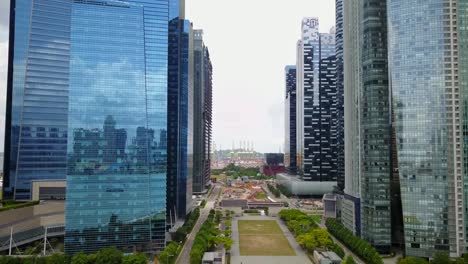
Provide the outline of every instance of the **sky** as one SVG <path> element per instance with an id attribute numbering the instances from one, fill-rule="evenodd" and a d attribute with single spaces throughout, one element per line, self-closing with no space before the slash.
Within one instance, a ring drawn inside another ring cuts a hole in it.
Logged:
<path id="1" fill-rule="evenodd" d="M 214 69 L 213 82 L 213 139 L 217 149 L 230 149 L 233 144 L 238 147 L 240 141 L 253 142 L 255 150 L 262 152 L 278 152 L 284 146 L 284 97 L 285 93 L 284 66 L 295 63 L 296 53 L 296 44 L 301 32 L 301 21 L 303 17 L 320 17 L 320 32 L 327 32 L 335 23 L 335 0 L 186 0 L 186 18 L 192 21 L 195 29 L 203 29 L 205 43 L 209 49 Z M 0 152 L 3 151 L 5 110 L 8 34 L 8 25 L 9 1 L 0 0 Z"/>

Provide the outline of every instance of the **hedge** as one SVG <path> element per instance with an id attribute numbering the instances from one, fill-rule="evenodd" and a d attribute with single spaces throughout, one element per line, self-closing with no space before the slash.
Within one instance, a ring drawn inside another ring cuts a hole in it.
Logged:
<path id="1" fill-rule="evenodd" d="M 32 206 L 37 205 L 41 202 L 39 201 L 33 201 L 22 203 L 15 203 L 4 201 L 4 206 L 0 208 L 0 212 L 7 211 L 9 210 L 22 208 Z"/>
<path id="2" fill-rule="evenodd" d="M 342 242 L 352 251 L 361 258 L 368 264 L 383 264 L 382 257 L 378 254 L 377 250 L 373 247 L 367 242 L 360 238 L 356 236 L 349 230 L 336 220 L 330 218 L 326 220 L 326 226 L 329 232 L 338 239 Z"/>

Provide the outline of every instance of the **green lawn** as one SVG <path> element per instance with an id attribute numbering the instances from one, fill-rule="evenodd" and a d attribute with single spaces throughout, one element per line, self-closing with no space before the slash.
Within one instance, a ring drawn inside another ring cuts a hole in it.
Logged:
<path id="1" fill-rule="evenodd" d="M 311 218 L 318 224 L 320 224 L 321 223 L 322 215 L 311 215 Z"/>
<path id="2" fill-rule="evenodd" d="M 255 198 L 260 200 L 263 199 L 267 199 L 267 195 L 263 192 L 258 192 L 257 194 L 256 192 Z"/>
<path id="3" fill-rule="evenodd" d="M 240 256 L 296 256 L 295 252 L 275 220 L 240 220 L 238 221 L 240 252 Z"/>

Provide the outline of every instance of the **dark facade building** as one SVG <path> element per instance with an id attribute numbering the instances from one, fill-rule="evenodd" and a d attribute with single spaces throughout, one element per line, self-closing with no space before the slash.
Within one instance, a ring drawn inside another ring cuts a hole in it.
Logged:
<path id="1" fill-rule="evenodd" d="M 264 154 L 265 160 L 265 164 L 268 165 L 283 165 L 285 156 L 283 153 L 266 153 Z"/>
<path id="2" fill-rule="evenodd" d="M 336 115 L 336 67 L 335 44 L 335 33 L 333 29 L 330 34 L 324 33 L 319 33 L 319 23 L 317 18 L 305 18 L 302 23 L 303 35 L 298 48 L 297 79 L 297 116 L 298 120 L 297 127 L 297 135 L 298 147 L 297 151 L 298 171 L 304 181 L 328 182 L 337 184 L 336 155 Z"/>
<path id="3" fill-rule="evenodd" d="M 336 31 L 335 35 L 336 71 L 336 115 L 334 119 L 336 123 L 336 164 L 338 189 L 341 193 L 344 189 L 345 182 L 344 175 L 345 166 L 344 155 L 344 106 L 344 68 L 343 57 L 344 53 L 343 48 L 343 17 L 344 13 L 343 6 L 343 0 L 336 0 Z"/>
<path id="4" fill-rule="evenodd" d="M 212 131 L 213 97 L 213 66 L 210 58 L 210 54 L 208 49 L 205 45 L 204 59 L 205 63 L 204 66 L 205 69 L 204 74 L 204 109 L 203 116 L 204 132 L 204 158 L 203 162 L 204 168 L 204 173 L 205 187 L 210 180 L 211 176 L 211 157 Z"/>
<path id="5" fill-rule="evenodd" d="M 181 19 L 178 16 L 169 22 L 168 84 L 168 148 L 167 209 L 168 223 L 174 223 L 178 219 L 184 219 L 187 214 L 191 211 L 192 200 L 192 185 L 194 166 L 194 127 L 197 123 L 194 123 L 194 98 L 195 100 L 193 77 L 193 30 L 190 21 Z"/>
<path id="6" fill-rule="evenodd" d="M 210 180 L 211 172 L 211 135 L 212 123 L 212 65 L 209 56 L 208 50 L 203 41 L 203 30 L 194 30 L 194 107 L 193 111 L 194 123 L 194 161 L 193 193 L 204 193 L 207 189 L 206 187 Z"/>
<path id="7" fill-rule="evenodd" d="M 286 90 L 285 107 L 285 165 L 288 170 L 290 174 L 297 174 L 297 139 L 297 128 L 296 130 L 297 122 L 297 114 L 296 81 L 296 77 L 297 73 L 296 66 L 286 66 L 285 71 Z"/>

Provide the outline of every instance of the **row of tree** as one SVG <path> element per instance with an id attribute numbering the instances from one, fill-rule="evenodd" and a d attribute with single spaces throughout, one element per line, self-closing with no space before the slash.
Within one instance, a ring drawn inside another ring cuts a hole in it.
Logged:
<path id="1" fill-rule="evenodd" d="M 299 210 L 295 209 L 288 209 L 280 211 L 279 215 L 281 219 L 285 222 L 288 228 L 295 236 L 298 243 L 307 251 L 312 254 L 314 250 L 318 249 L 329 250 L 333 251 L 342 258 L 344 258 L 345 254 L 344 250 L 338 245 L 334 243 L 328 232 L 324 229 L 320 229 L 312 217 Z"/>
<path id="2" fill-rule="evenodd" d="M 447 253 L 443 252 L 436 252 L 433 257 L 432 261 L 430 261 L 430 262 L 425 259 L 418 258 L 412 257 L 403 258 L 399 259 L 397 263 L 400 264 L 453 264 L 468 264 L 468 255 L 465 254 L 463 257 L 456 258 L 455 260 L 450 259 L 449 255 Z"/>
<path id="3" fill-rule="evenodd" d="M 82 253 L 78 253 L 72 256 L 61 254 L 55 254 L 50 256 L 44 257 L 39 257 L 33 256 L 29 257 L 21 258 L 16 257 L 0 256 L 0 264 L 147 264 L 148 260 L 146 256 L 141 253 L 137 253 L 129 255 L 124 256 L 122 252 L 117 249 L 113 247 L 114 248 L 106 248 L 101 250 L 96 253 L 88 255 Z"/>
<path id="4" fill-rule="evenodd" d="M 170 242 L 163 251 L 159 254 L 158 258 L 160 262 L 165 264 L 174 263 L 179 255 L 183 245 L 184 244 L 188 234 L 193 230 L 193 228 L 197 221 L 200 215 L 200 209 L 197 207 L 190 213 L 185 222 L 183 226 L 178 229 L 175 233 L 174 237 L 174 241 Z"/>
<path id="5" fill-rule="evenodd" d="M 194 239 L 194 243 L 191 250 L 190 255 L 190 264 L 198 264 L 202 262 L 203 255 L 206 251 L 215 249 L 216 245 L 224 244 L 226 248 L 230 248 L 233 242 L 230 238 L 221 233 L 218 227 L 222 217 L 217 217 L 215 210 L 211 210 L 209 215 L 207 219 L 204 223 Z"/>
<path id="6" fill-rule="evenodd" d="M 371 264 L 383 264 L 382 258 L 379 254 L 376 249 L 367 242 L 360 238 L 356 236 L 339 222 L 335 219 L 330 218 L 326 220 L 326 226 L 329 232 L 342 242 L 352 251 L 357 255 L 363 259 L 366 263 Z"/>
<path id="7" fill-rule="evenodd" d="M 276 198 L 280 198 L 281 194 L 280 190 L 277 189 L 277 188 L 270 184 L 267 184 L 267 186 L 269 190 Z"/>

